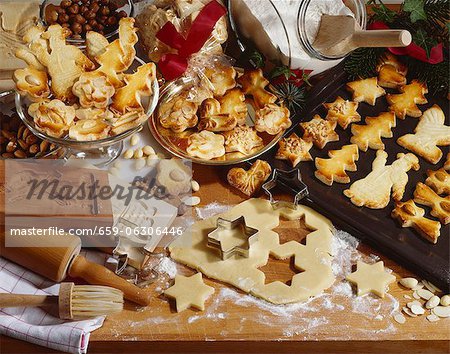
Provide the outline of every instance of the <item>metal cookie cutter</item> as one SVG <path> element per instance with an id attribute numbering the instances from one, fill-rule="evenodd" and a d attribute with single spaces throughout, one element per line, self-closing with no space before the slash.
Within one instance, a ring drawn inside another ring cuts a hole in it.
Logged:
<path id="1" fill-rule="evenodd" d="M 267 196 L 274 209 L 277 209 L 286 207 L 295 210 L 302 200 L 308 197 L 309 193 L 307 185 L 302 180 L 301 174 L 299 169 L 295 169 L 290 171 L 283 171 L 275 168 L 270 178 L 262 187 L 262 189 Z M 273 193 L 273 190 L 277 187 L 295 196 L 293 202 L 275 200 Z"/>
<path id="2" fill-rule="evenodd" d="M 221 218 L 217 219 L 217 228 L 208 234 L 208 247 L 216 249 L 220 252 L 221 260 L 227 260 L 235 254 L 238 254 L 244 257 L 248 258 L 251 245 L 258 241 L 259 237 L 259 230 L 246 225 L 245 217 L 243 216 L 233 221 L 231 221 Z M 236 239 L 231 237 L 227 239 L 227 234 L 230 235 L 234 232 L 239 233 L 239 236 L 243 236 L 244 244 L 240 243 L 236 243 Z"/>

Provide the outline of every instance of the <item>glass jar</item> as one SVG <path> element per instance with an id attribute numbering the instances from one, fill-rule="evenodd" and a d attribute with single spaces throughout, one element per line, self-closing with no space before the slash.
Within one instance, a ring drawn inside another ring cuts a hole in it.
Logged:
<path id="1" fill-rule="evenodd" d="M 252 42 L 260 52 L 264 54 L 269 61 L 276 61 L 295 69 L 311 70 L 314 76 L 338 64 L 348 53 L 333 57 L 324 55 L 314 48 L 313 43 L 320 25 L 321 14 L 336 15 L 353 15 L 361 28 L 365 29 L 367 21 L 367 14 L 364 0 L 229 0 L 229 12 L 232 29 L 236 31 L 239 38 L 243 38 Z"/>

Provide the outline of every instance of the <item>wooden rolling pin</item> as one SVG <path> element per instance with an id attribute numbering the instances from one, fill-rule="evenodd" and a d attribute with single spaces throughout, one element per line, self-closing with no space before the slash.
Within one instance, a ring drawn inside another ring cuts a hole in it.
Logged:
<path id="1" fill-rule="evenodd" d="M 341 56 L 345 55 L 358 48 L 365 47 L 405 47 L 412 43 L 412 37 L 409 31 L 405 30 L 362 30 L 354 17 L 350 16 L 342 16 L 322 15 L 320 27 L 313 45 L 314 48 L 325 55 Z"/>
<path id="2" fill-rule="evenodd" d="M 36 245 L 53 243 L 49 236 L 11 236 L 8 243 L 8 247 L 5 246 L 5 236 L 4 232 L 0 232 L 0 255 L 5 258 L 18 264 L 51 280 L 56 282 L 60 282 L 68 276 L 75 278 L 81 278 L 93 285 L 98 285 L 109 286 L 122 291 L 126 299 L 143 306 L 149 305 L 152 297 L 150 292 L 133 285 L 106 268 L 98 264 L 91 262 L 79 255 L 81 248 L 81 241 L 78 237 L 68 234 L 61 236 L 56 236 L 54 241 L 55 247 L 10 247 L 10 242 L 14 242 L 14 245 Z"/>

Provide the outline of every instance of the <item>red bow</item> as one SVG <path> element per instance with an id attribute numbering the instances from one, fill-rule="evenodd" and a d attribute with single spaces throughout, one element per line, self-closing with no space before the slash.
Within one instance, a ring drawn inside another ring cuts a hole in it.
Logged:
<path id="1" fill-rule="evenodd" d="M 204 45 L 210 36 L 218 20 L 226 14 L 226 9 L 221 5 L 217 1 L 213 0 L 202 9 L 192 24 L 186 39 L 181 35 L 170 21 L 165 24 L 156 35 L 159 40 L 171 47 L 178 50 L 178 54 L 165 54 L 158 63 L 159 68 L 167 80 L 173 80 L 181 76 L 186 70 L 188 66 L 188 57 L 193 54 L 198 52 Z"/>
<path id="2" fill-rule="evenodd" d="M 396 55 L 407 55 L 424 62 L 432 64 L 437 64 L 443 62 L 444 58 L 443 51 L 443 45 L 444 44 L 440 43 L 432 48 L 430 52 L 430 56 L 428 57 L 426 52 L 427 51 L 413 42 L 409 46 L 402 48 L 388 48 L 390 52 Z M 378 21 L 369 25 L 368 29 L 378 30 L 381 29 L 389 29 L 389 26 L 382 22 Z"/>

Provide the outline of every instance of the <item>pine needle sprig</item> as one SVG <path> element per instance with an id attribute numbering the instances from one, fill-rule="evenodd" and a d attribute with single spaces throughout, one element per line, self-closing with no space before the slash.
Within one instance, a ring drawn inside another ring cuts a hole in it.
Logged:
<path id="1" fill-rule="evenodd" d="M 299 87 L 291 82 L 287 81 L 280 84 L 274 85 L 270 87 L 272 91 L 286 106 L 290 110 L 291 114 L 295 114 L 301 111 L 305 108 L 306 104 L 307 91 L 305 87 Z"/>
<path id="2" fill-rule="evenodd" d="M 376 76 L 377 74 L 376 68 L 382 55 L 385 53 L 385 48 L 359 48 L 352 53 L 346 60 L 345 65 L 345 70 L 351 80 L 356 80 L 362 78 L 366 78 Z"/>

